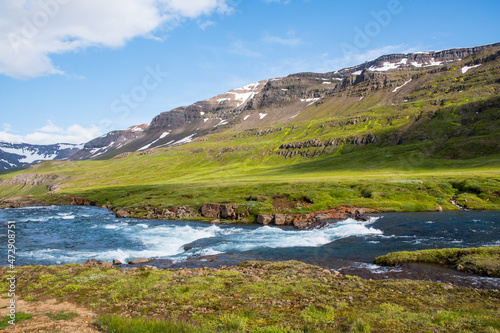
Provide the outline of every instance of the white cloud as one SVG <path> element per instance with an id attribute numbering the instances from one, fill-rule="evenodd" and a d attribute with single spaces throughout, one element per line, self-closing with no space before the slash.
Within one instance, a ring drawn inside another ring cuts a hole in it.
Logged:
<path id="1" fill-rule="evenodd" d="M 71 143 L 76 144 L 85 143 L 97 137 L 102 134 L 102 130 L 98 126 L 92 125 L 88 127 L 84 127 L 80 125 L 75 124 L 65 129 L 55 125 L 49 120 L 46 125 L 32 133 L 25 135 L 20 135 L 9 133 L 11 128 L 4 128 L 4 131 L 0 131 L 0 141 L 22 143 L 39 144 L 43 145 L 47 144 L 64 143 Z"/>
<path id="2" fill-rule="evenodd" d="M 208 27 L 213 26 L 217 24 L 215 21 L 209 21 L 211 20 L 205 21 L 198 20 L 197 23 L 199 27 L 203 30 L 204 30 Z"/>
<path id="3" fill-rule="evenodd" d="M 51 120 L 48 120 L 46 125 L 39 130 L 43 132 L 54 133 L 62 132 L 65 130 L 60 127 L 56 126 Z"/>
<path id="4" fill-rule="evenodd" d="M 279 44 L 287 46 L 297 46 L 302 44 L 303 43 L 301 39 L 295 36 L 295 32 L 291 31 L 289 31 L 286 38 L 279 37 L 270 35 L 271 34 L 266 33 L 263 38 L 263 41 L 267 43 L 274 44 Z"/>
<path id="5" fill-rule="evenodd" d="M 226 0 L 72 0 L 18 0 L 16 1 L 0 1 L 0 73 L 17 78 L 27 78 L 64 73 L 50 59 L 51 55 L 81 50 L 91 46 L 108 47 L 119 47 L 124 45 L 130 40 L 139 36 L 151 38 L 154 32 L 168 23 L 175 23 L 186 18 L 190 19 L 216 12 L 227 14 L 233 9 L 226 4 Z"/>
<path id="6" fill-rule="evenodd" d="M 220 13 L 227 14 L 232 12 L 232 8 L 226 4 L 226 0 L 164 0 L 160 1 L 163 8 L 166 12 L 175 14 L 176 15 L 189 18 L 194 18 L 202 15 L 206 15 L 210 14 L 215 10 Z"/>

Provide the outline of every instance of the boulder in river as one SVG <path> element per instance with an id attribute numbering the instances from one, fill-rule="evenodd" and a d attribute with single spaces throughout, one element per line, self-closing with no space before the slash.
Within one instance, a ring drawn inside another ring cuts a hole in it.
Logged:
<path id="1" fill-rule="evenodd" d="M 114 266 L 113 265 L 111 262 L 105 261 L 101 263 L 101 266 L 110 268 Z"/>
<path id="2" fill-rule="evenodd" d="M 257 222 L 258 224 L 267 225 L 271 224 L 274 220 L 274 215 L 272 214 L 259 214 L 257 217 Z"/>
<path id="3" fill-rule="evenodd" d="M 97 266 L 102 264 L 103 263 L 99 260 L 92 258 L 88 259 L 85 263 L 86 265 L 91 266 Z"/>
<path id="4" fill-rule="evenodd" d="M 126 210 L 125 209 L 121 209 L 115 212 L 115 216 L 118 218 L 126 218 L 130 217 L 130 213 Z"/>
<path id="5" fill-rule="evenodd" d="M 152 259 L 140 258 L 136 259 L 134 259 L 129 261 L 128 264 L 133 264 L 131 265 L 140 264 L 147 263 L 151 261 L 152 261 Z"/>
<path id="6" fill-rule="evenodd" d="M 285 226 L 292 225 L 295 218 L 295 215 L 293 214 L 274 214 L 274 221 L 275 225 L 281 226 Z"/>

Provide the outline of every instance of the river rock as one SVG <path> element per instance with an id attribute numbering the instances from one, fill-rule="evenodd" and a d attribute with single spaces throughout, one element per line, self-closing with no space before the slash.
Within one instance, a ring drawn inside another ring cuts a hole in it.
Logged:
<path id="1" fill-rule="evenodd" d="M 279 226 L 285 226 L 292 225 L 295 218 L 295 216 L 291 214 L 274 214 L 274 223 Z"/>
<path id="2" fill-rule="evenodd" d="M 330 216 L 332 215 L 327 214 L 318 214 L 313 217 L 317 218 L 315 219 L 319 221 L 329 219 L 333 218 Z"/>
<path id="3" fill-rule="evenodd" d="M 122 265 L 122 262 L 119 260 L 115 260 L 117 259 L 113 260 L 113 265 Z"/>
<path id="4" fill-rule="evenodd" d="M 116 211 L 115 216 L 118 218 L 126 218 L 130 217 L 130 213 L 128 211 L 124 209 L 119 209 L 121 210 Z"/>
<path id="5" fill-rule="evenodd" d="M 94 206 L 95 204 L 95 202 L 92 202 L 88 200 L 84 197 L 71 197 L 71 205 L 89 206 Z"/>
<path id="6" fill-rule="evenodd" d="M 139 259 L 134 259 L 129 261 L 128 264 L 133 264 L 131 265 L 140 264 L 147 263 L 153 260 L 149 259 L 143 258 L 137 258 Z"/>
<path id="7" fill-rule="evenodd" d="M 89 266 L 94 266 L 101 265 L 102 263 L 102 262 L 96 259 L 92 258 L 89 259 L 84 263 Z"/>
<path id="8" fill-rule="evenodd" d="M 38 200 L 27 198 L 29 197 L 13 197 L 15 198 L 10 198 L 0 199 L 0 209 L 7 208 L 21 208 L 25 207 L 44 206 L 48 206 L 49 204 L 43 202 Z"/>
<path id="9" fill-rule="evenodd" d="M 235 206 L 234 208 L 233 205 L 224 204 L 220 206 L 220 217 L 226 219 L 232 219 L 236 218 Z"/>
<path id="10" fill-rule="evenodd" d="M 220 205 L 219 204 L 207 203 L 205 204 L 203 204 L 201 208 L 201 213 L 203 217 L 210 218 L 219 218 L 220 209 Z"/>
<path id="11" fill-rule="evenodd" d="M 259 224 L 266 225 L 271 224 L 274 220 L 274 215 L 270 214 L 259 214 L 257 217 L 257 221 L 255 221 Z"/>
<path id="12" fill-rule="evenodd" d="M 311 229 L 319 225 L 318 220 L 317 220 L 314 218 L 308 218 L 310 219 L 306 219 L 298 220 L 294 221 L 293 224 L 296 229 Z"/>
<path id="13" fill-rule="evenodd" d="M 109 267 L 109 268 L 113 267 L 113 264 L 111 262 L 105 261 L 101 263 L 101 266 L 105 267 Z"/>

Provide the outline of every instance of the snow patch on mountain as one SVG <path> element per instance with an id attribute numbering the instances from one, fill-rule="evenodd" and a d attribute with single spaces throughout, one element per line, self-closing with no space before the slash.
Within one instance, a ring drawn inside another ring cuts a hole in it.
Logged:
<path id="1" fill-rule="evenodd" d="M 170 134 L 170 131 L 168 131 L 163 133 L 162 133 L 159 138 L 148 144 L 138 149 L 137 151 L 141 151 L 145 150 L 149 148 L 154 144 L 164 138 Z"/>
<path id="2" fill-rule="evenodd" d="M 396 87 L 392 92 L 394 93 L 396 92 L 403 87 L 412 81 L 412 79 L 409 80 L 405 82 L 405 83 L 400 86 Z"/>
<path id="3" fill-rule="evenodd" d="M 0 142 L 0 169 L 7 169 L 13 167 L 17 167 L 32 163 L 39 161 L 54 160 L 62 160 L 67 159 L 83 147 L 83 145 L 67 144 L 66 143 L 49 145 L 37 145 L 22 143 L 14 143 Z"/>
<path id="4" fill-rule="evenodd" d="M 382 65 L 382 67 L 376 67 L 372 66 L 367 70 L 381 72 L 387 71 L 393 69 L 395 69 L 406 66 L 408 60 L 407 58 L 403 58 L 398 62 L 394 63 L 390 62 L 384 62 Z"/>
<path id="5" fill-rule="evenodd" d="M 481 64 L 477 64 L 477 65 L 470 66 L 466 66 L 462 67 L 461 72 L 462 70 L 462 74 L 465 74 L 468 70 L 481 66 Z"/>

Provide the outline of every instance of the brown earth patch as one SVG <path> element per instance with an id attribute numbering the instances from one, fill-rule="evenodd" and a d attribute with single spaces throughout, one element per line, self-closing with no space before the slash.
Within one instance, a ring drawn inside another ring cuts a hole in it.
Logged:
<path id="1" fill-rule="evenodd" d="M 28 302 L 17 298 L 16 303 L 16 311 L 33 315 L 33 318 L 20 321 L 15 326 L 11 325 L 5 328 L 4 332 L 44 332 L 51 333 L 55 332 L 74 333 L 94 333 L 101 332 L 92 325 L 97 318 L 96 314 L 86 307 L 66 302 L 58 302 L 54 299 L 39 301 Z M 63 311 L 66 313 L 71 312 L 76 313 L 79 315 L 69 320 L 55 320 L 46 315 L 47 313 L 55 315 Z M 6 307 L 10 305 L 10 298 L 0 298 L 0 317 L 5 317 L 9 311 Z"/>
<path id="2" fill-rule="evenodd" d="M 288 197 L 278 196 L 274 196 L 273 199 L 273 204 L 272 202 L 273 208 L 277 211 L 285 211 L 293 209 L 299 207 L 297 206 L 304 207 L 310 207 L 312 206 L 312 202 L 306 198 L 302 198 L 298 200 L 289 200 Z"/>

